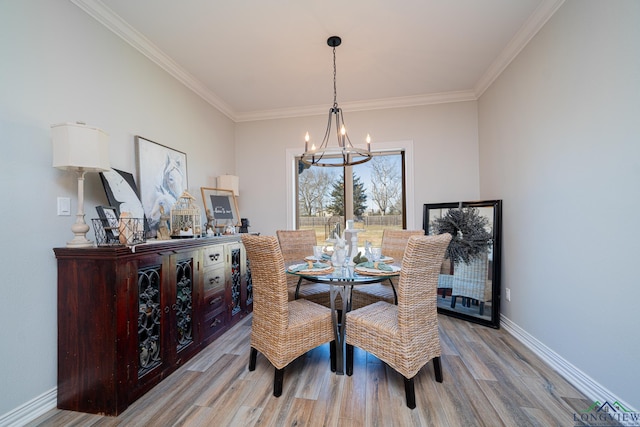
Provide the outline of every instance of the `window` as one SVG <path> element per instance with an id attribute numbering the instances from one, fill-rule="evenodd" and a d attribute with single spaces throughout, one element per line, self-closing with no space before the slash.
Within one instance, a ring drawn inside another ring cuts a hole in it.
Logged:
<path id="1" fill-rule="evenodd" d="M 318 242 L 323 242 L 327 238 L 332 236 L 337 224 L 344 231 L 346 219 L 353 219 L 355 228 L 364 228 L 364 232 L 359 233 L 360 242 L 369 241 L 375 246 L 379 246 L 384 228 L 406 228 L 407 220 L 405 166 L 405 150 L 374 152 L 374 157 L 368 162 L 350 167 L 339 168 L 310 166 L 303 163 L 296 157 L 297 169 L 295 186 L 296 200 L 296 229 L 315 229 Z M 349 184 L 345 186 L 345 175 Z"/>

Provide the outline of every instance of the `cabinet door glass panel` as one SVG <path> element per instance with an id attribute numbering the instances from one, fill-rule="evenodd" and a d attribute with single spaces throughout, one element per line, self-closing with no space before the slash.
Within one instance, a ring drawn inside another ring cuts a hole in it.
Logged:
<path id="1" fill-rule="evenodd" d="M 236 247 L 230 250 L 230 268 L 231 274 L 230 278 L 231 282 L 232 308 L 232 316 L 241 311 L 241 273 L 240 269 L 241 265 L 241 250 Z"/>
<path id="2" fill-rule="evenodd" d="M 249 305 L 253 303 L 252 283 L 250 265 L 248 258 L 247 257 L 246 262 L 245 278 L 246 280 L 246 293 L 247 291 L 246 304 Z"/>
<path id="3" fill-rule="evenodd" d="M 179 351 L 193 342 L 192 328 L 193 310 L 192 298 L 193 292 L 193 277 L 192 258 L 178 262 L 176 268 L 176 301 L 175 308 L 177 331 L 177 350 Z"/>
<path id="4" fill-rule="evenodd" d="M 160 274 L 162 266 L 158 265 L 138 270 L 138 302 L 139 306 L 138 329 L 139 366 L 138 373 L 139 378 L 162 363 L 160 350 L 161 348 L 160 325 L 161 317 L 160 294 L 161 275 Z"/>

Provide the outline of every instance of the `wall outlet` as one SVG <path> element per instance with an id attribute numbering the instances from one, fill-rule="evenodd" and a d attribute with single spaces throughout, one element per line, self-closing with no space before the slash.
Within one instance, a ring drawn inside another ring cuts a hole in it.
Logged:
<path id="1" fill-rule="evenodd" d="M 506 300 L 509 301 L 511 300 L 510 288 L 506 288 L 505 291 Z"/>

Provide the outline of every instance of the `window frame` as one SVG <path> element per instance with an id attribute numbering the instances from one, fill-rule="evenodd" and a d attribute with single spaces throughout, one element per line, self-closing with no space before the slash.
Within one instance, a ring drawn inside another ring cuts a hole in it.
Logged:
<path id="1" fill-rule="evenodd" d="M 371 143 L 371 151 L 376 152 L 385 152 L 404 151 L 404 165 L 405 169 L 404 173 L 405 177 L 404 182 L 404 194 L 406 205 L 406 229 L 416 229 L 415 214 L 414 179 L 414 158 L 413 141 L 409 140 L 405 141 L 385 142 Z M 287 171 L 286 176 L 287 229 L 296 229 L 297 189 L 297 158 L 303 154 L 302 147 L 287 149 L 285 159 Z"/>

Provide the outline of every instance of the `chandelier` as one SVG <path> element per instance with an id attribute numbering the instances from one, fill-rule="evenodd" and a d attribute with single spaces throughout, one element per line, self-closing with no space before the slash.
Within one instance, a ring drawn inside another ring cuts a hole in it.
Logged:
<path id="1" fill-rule="evenodd" d="M 368 134 L 366 139 L 367 145 L 366 149 L 353 146 L 346 131 L 342 111 L 337 102 L 336 77 L 336 47 L 341 44 L 341 38 L 337 36 L 332 36 L 327 39 L 327 44 L 333 48 L 333 92 L 334 96 L 333 105 L 329 111 L 327 128 L 321 144 L 317 148 L 314 143 L 309 146 L 310 139 L 308 131 L 305 136 L 305 150 L 301 158 L 302 162 L 312 166 L 331 167 L 338 167 L 349 166 L 363 163 L 369 161 L 372 157 L 370 149 L 370 137 Z M 337 146 L 329 146 L 329 142 L 333 121 L 335 121 L 335 127 L 337 138 Z"/>

